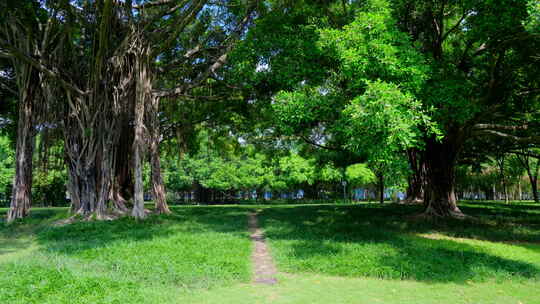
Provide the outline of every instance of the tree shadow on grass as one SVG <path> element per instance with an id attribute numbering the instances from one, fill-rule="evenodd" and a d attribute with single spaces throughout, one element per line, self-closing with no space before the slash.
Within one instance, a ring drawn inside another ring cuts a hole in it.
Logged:
<path id="1" fill-rule="evenodd" d="M 39 230 L 54 218 L 61 214 L 62 214 L 62 209 L 38 208 L 32 210 L 29 217 L 15 222 L 8 225 L 5 222 L 5 215 L 7 208 L 0 213 L 0 256 L 7 254 L 14 253 L 25 249 L 31 246 L 34 242 L 27 237 Z"/>
<path id="2" fill-rule="evenodd" d="M 511 201 L 507 203 L 499 201 L 464 201 L 461 202 L 471 206 L 477 206 L 486 208 L 491 209 L 496 209 L 500 210 L 503 209 L 507 209 L 515 211 L 540 211 L 540 204 L 532 202 L 518 202 L 518 203 Z"/>
<path id="3" fill-rule="evenodd" d="M 298 269 L 335 275 L 368 276 L 387 278 L 407 278 L 429 282 L 455 282 L 462 283 L 468 280 L 481 280 L 494 275 L 500 277 L 509 276 L 527 279 L 540 277 L 540 270 L 534 265 L 493 255 L 486 248 L 449 240 L 427 239 L 417 234 L 436 232 L 454 236 L 458 235 L 490 240 L 504 240 L 509 237 L 518 241 L 539 240 L 540 236 L 538 232 L 505 231 L 500 227 L 478 222 L 449 221 L 434 223 L 406 220 L 407 216 L 420 212 L 421 207 L 413 206 L 364 204 L 360 205 L 293 206 L 264 208 L 260 216 L 262 226 L 267 229 L 266 233 L 269 240 L 287 240 L 292 242 L 288 248 L 291 259 L 296 259 Z M 79 222 L 64 226 L 48 227 L 36 232 L 36 238 L 45 250 L 68 255 L 75 255 L 88 250 L 105 248 L 119 242 L 138 242 L 171 236 L 179 232 L 194 234 L 216 232 L 244 238 L 248 237 L 246 216 L 252 207 L 210 206 L 206 207 L 187 207 L 173 208 L 174 214 L 165 216 L 151 216 L 143 222 L 125 218 L 109 222 Z M 58 212 L 43 210 L 43 212 L 33 212 L 29 222 L 46 222 L 48 218 L 57 216 Z"/>
<path id="4" fill-rule="evenodd" d="M 383 207 L 370 205 L 358 206 L 334 206 L 267 208 L 261 215 L 261 224 L 265 228 L 267 238 L 275 241 L 279 251 L 285 252 L 286 260 L 283 264 L 294 271 L 323 273 L 328 275 L 365 276 L 396 279 L 411 279 L 428 282 L 448 282 L 463 283 L 470 280 L 480 281 L 492 278 L 498 279 L 511 277 L 523 279 L 540 279 L 540 268 L 527 262 L 509 259 L 491 253 L 488 248 L 448 239 L 433 239 L 420 236 L 418 234 L 436 232 L 446 234 L 452 234 L 459 230 L 465 234 L 487 228 L 477 223 L 451 222 L 439 223 L 411 222 L 404 219 L 403 215 L 415 210 L 415 207 L 405 208 L 398 206 Z M 490 235 L 488 230 L 484 235 Z"/>
<path id="5" fill-rule="evenodd" d="M 179 232 L 194 234 L 203 233 L 210 231 L 215 232 L 240 235 L 247 238 L 246 223 L 247 208 L 219 207 L 198 207 L 176 208 L 172 207 L 173 215 L 150 215 L 146 220 L 138 220 L 128 217 L 122 218 L 112 221 L 83 221 L 61 226 L 50 226 L 37 234 L 37 240 L 46 250 L 66 254 L 76 254 L 83 251 L 111 246 L 117 242 L 137 242 L 169 237 Z"/>
<path id="6" fill-rule="evenodd" d="M 27 240 L 22 240 L 14 238 L 10 238 L 6 239 L 0 238 L 0 257 L 1 259 L 2 255 L 13 253 L 23 250 L 29 247 L 32 243 L 31 241 Z"/>

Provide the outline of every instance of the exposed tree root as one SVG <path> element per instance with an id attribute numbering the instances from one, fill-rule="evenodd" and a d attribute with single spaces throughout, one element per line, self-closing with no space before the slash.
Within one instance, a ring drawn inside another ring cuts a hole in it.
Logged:
<path id="1" fill-rule="evenodd" d="M 59 220 L 53 223 L 53 226 L 63 226 L 71 224 L 77 222 L 102 221 L 110 221 L 118 219 L 129 215 L 130 212 L 114 208 L 116 209 L 104 211 L 106 212 L 85 212 L 80 209 L 68 218 Z"/>
<path id="2" fill-rule="evenodd" d="M 53 222 L 52 226 L 57 226 L 59 227 L 68 225 L 73 223 L 79 220 L 80 219 L 77 215 L 73 215 L 73 216 L 68 217 L 70 218 L 63 219 Z"/>
<path id="3" fill-rule="evenodd" d="M 470 216 L 463 213 L 457 208 L 453 210 L 448 210 L 440 211 L 436 209 L 429 205 L 422 213 L 409 217 L 413 220 L 423 220 L 434 221 L 450 219 L 465 220 L 474 220 L 475 218 Z"/>
<path id="4" fill-rule="evenodd" d="M 153 213 L 156 214 L 172 214 L 172 213 L 168 207 L 164 209 L 160 208 L 156 208 Z"/>
<path id="5" fill-rule="evenodd" d="M 415 199 L 406 199 L 402 201 L 399 202 L 399 204 L 410 205 L 420 205 L 424 204 L 424 200 L 417 198 L 413 198 Z"/>

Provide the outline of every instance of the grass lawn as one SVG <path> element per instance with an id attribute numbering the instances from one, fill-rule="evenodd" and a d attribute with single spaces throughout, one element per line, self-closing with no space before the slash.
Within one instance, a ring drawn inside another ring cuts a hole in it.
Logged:
<path id="1" fill-rule="evenodd" d="M 110 222 L 78 223 L 61 227 L 50 226 L 52 222 L 66 216 L 66 208 L 34 209 L 31 218 L 11 226 L 0 225 L 0 303 L 397 303 L 540 303 L 540 206 L 529 203 L 515 203 L 511 204 L 476 202 L 461 204 L 463 211 L 475 217 L 474 221 L 454 221 L 439 223 L 410 220 L 409 215 L 417 213 L 420 207 L 385 204 L 325 205 L 264 205 L 196 207 L 174 207 L 172 216 L 154 217 L 142 222 L 126 219 Z M 259 222 L 265 231 L 270 248 L 279 270 L 278 284 L 272 286 L 250 284 L 250 243 L 247 232 L 246 213 L 259 209 Z"/>
<path id="2" fill-rule="evenodd" d="M 87 222 L 58 227 L 50 226 L 53 221 L 66 216 L 67 209 L 34 209 L 30 219 L 11 226 L 0 225 L 0 303 L 177 303 L 176 298 L 187 291 L 218 286 L 227 286 L 251 280 L 249 260 L 251 246 L 246 229 L 246 209 L 230 207 L 187 207 L 174 209 L 174 215 L 160 217 L 154 216 L 140 222 L 127 218 L 110 222 Z"/>

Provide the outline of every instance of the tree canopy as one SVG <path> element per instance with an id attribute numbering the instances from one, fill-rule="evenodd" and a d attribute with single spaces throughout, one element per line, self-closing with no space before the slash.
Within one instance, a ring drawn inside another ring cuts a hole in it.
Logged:
<path id="1" fill-rule="evenodd" d="M 424 202 L 426 217 L 465 217 L 458 206 L 458 199 L 473 191 L 505 193 L 506 200 L 527 176 L 535 200 L 539 201 L 537 187 L 540 120 L 540 7 L 537 1 L 509 0 L 418 1 L 414 0 L 323 1 L 247 0 L 106 0 L 64 1 L 12 0 L 0 3 L 0 123 L 1 189 L 12 189 L 8 221 L 26 216 L 33 202 L 70 198 L 72 213 L 88 218 L 107 219 L 126 214 L 138 218 L 145 218 L 144 193 L 151 193 L 157 213 L 169 213 L 166 188 L 175 193 L 194 192 L 200 201 L 233 200 L 241 196 L 263 198 L 268 193 L 302 192 L 306 198 L 336 197 L 357 187 L 371 188 L 383 203 L 387 187 L 406 191 L 408 202 Z"/>

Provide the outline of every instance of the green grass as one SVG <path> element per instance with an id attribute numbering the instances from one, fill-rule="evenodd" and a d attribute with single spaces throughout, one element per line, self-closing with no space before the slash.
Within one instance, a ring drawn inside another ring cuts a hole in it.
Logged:
<path id="1" fill-rule="evenodd" d="M 0 228 L 0 303 L 176 303 L 174 297 L 193 289 L 208 288 L 250 281 L 249 258 L 251 247 L 246 230 L 246 209 L 230 207 L 189 207 L 174 209 L 174 214 L 169 216 L 153 216 L 146 220 L 138 222 L 129 218 L 108 222 L 82 222 L 60 227 L 50 226 L 53 221 L 66 215 L 66 209 L 33 209 L 31 218 L 20 223 Z"/>
<path id="2" fill-rule="evenodd" d="M 449 283 L 441 283 L 427 284 L 423 282 L 404 280 L 384 280 L 373 278 L 358 278 L 326 276 L 317 274 L 279 274 L 278 279 L 279 283 L 274 286 L 268 286 L 238 285 L 233 288 L 227 287 L 201 291 L 193 294 L 186 294 L 178 298 L 179 303 L 201 304 L 216 303 L 227 303 L 244 304 L 253 303 L 292 304 L 300 303 L 319 304 L 372 304 L 376 303 L 393 304 L 518 304 L 539 304 L 538 285 L 534 282 L 508 282 L 504 284 L 476 283 L 461 284 Z"/>
<path id="3" fill-rule="evenodd" d="M 363 277 L 423 281 L 432 283 L 441 282 L 463 283 L 474 282 L 540 281 L 540 207 L 533 205 L 506 206 L 498 203 L 482 204 L 469 203 L 462 206 L 463 211 L 477 218 L 473 221 L 462 221 L 428 222 L 409 219 L 408 215 L 419 212 L 421 207 L 409 206 L 366 204 L 343 206 L 285 206 L 277 208 L 263 208 L 260 217 L 279 269 L 291 273 L 312 273 L 336 276 Z"/>
<path id="4" fill-rule="evenodd" d="M 208 207 L 192 206 L 175 207 L 171 216 L 153 216 L 141 223 L 128 218 L 110 222 L 85 222 L 59 227 L 51 224 L 67 216 L 66 208 L 34 209 L 30 218 L 9 226 L 0 223 L 0 303 L 314 303 L 517 303 L 540 303 L 540 295 L 537 291 L 540 281 L 540 206 L 530 203 L 469 202 L 461 205 L 462 210 L 476 219 L 469 221 L 428 222 L 411 220 L 410 215 L 418 213 L 422 207 L 372 203 L 340 204 L 217 206 Z M 279 266 L 278 284 L 274 286 L 254 285 L 250 283 L 250 261 L 251 245 L 248 237 L 246 215 L 253 209 L 259 209 L 260 224 L 265 230 L 272 254 Z"/>

